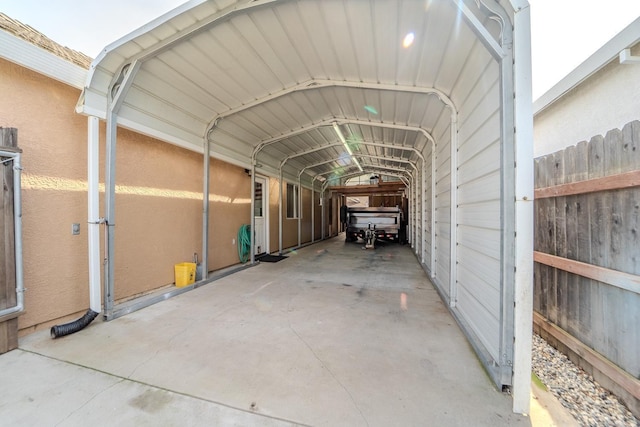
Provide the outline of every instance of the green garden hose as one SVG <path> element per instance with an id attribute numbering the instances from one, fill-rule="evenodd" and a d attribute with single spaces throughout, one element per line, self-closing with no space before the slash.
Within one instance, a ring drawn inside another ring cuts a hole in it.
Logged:
<path id="1" fill-rule="evenodd" d="M 238 249 L 238 255 L 241 263 L 245 264 L 248 260 L 250 255 L 251 239 L 251 229 L 250 225 L 244 224 L 240 227 L 237 237 L 238 243 L 237 247 Z"/>

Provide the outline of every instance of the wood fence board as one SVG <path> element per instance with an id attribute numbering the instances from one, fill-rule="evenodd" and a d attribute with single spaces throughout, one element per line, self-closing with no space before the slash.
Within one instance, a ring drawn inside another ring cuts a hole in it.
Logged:
<path id="1" fill-rule="evenodd" d="M 603 353 L 611 360 L 620 361 L 623 357 L 626 335 L 624 321 L 627 315 L 620 310 L 624 303 L 624 292 L 613 287 L 602 285 L 600 289 L 604 311 L 603 325 L 604 323 L 606 351 Z M 623 210 L 624 201 L 620 197 L 620 190 L 600 193 L 609 211 L 609 216 L 604 225 L 604 229 L 608 236 L 608 247 L 603 248 L 608 258 L 600 264 L 614 270 L 626 271 L 616 267 L 624 263 L 625 255 L 620 252 L 621 247 L 625 238 L 623 228 Z M 622 131 L 614 129 L 606 133 L 604 142 L 605 156 L 604 167 L 607 175 L 618 175 L 622 172 L 623 136 Z"/>
<path id="2" fill-rule="evenodd" d="M 575 218 L 577 229 L 577 246 L 575 260 L 589 263 L 591 256 L 590 213 L 588 207 L 588 195 L 576 195 L 576 209 Z M 579 296 L 579 300 L 578 317 L 580 336 L 587 344 L 591 345 L 591 330 L 592 326 L 591 303 L 591 280 L 580 276 L 575 276 L 580 287 Z M 588 144 L 585 140 L 576 145 L 576 160 L 575 165 L 576 169 L 573 174 L 574 181 L 582 181 L 588 179 L 589 175 L 589 166 L 588 162 L 589 150 Z"/>
<path id="3" fill-rule="evenodd" d="M 610 257 L 610 268 L 636 275 L 640 275 L 640 243 L 638 238 L 639 218 L 640 189 L 627 189 L 613 192 L 613 204 L 614 218 L 612 226 Z M 628 369 L 640 373 L 640 358 L 636 355 L 640 349 L 640 315 L 640 295 L 618 290 L 613 296 L 612 301 L 620 315 L 613 317 L 611 327 L 616 333 L 616 343 L 611 346 L 617 345 L 619 348 L 617 361 Z"/>
<path id="4" fill-rule="evenodd" d="M 604 161 L 604 169 L 606 175 L 619 175 L 622 171 L 622 156 L 623 152 L 622 147 L 623 135 L 621 130 L 617 129 L 608 131 L 605 137 L 604 148 L 605 152 Z"/>
<path id="5" fill-rule="evenodd" d="M 566 273 L 567 305 L 564 309 L 566 316 L 566 330 L 574 335 L 578 335 L 581 333 L 580 326 L 580 295 L 582 290 L 580 284 L 581 277 L 577 275 Z M 576 259 L 578 250 L 579 237 L 578 236 L 578 217 L 577 212 L 578 196 L 572 195 L 566 197 L 566 212 L 565 216 L 566 232 L 566 258 L 571 259 Z M 577 146 L 571 146 L 566 149 L 564 153 L 565 171 L 565 178 L 564 183 L 574 182 L 580 168 L 578 164 L 578 151 Z"/>
<path id="6" fill-rule="evenodd" d="M 636 120 L 625 125 L 622 130 L 623 140 L 622 172 L 628 172 L 640 169 L 640 121 Z"/>
<path id="7" fill-rule="evenodd" d="M 1 253 L 0 272 L 0 309 L 16 306 L 15 250 L 13 200 L 13 162 L 8 162 L 1 166 L 0 191 L 2 198 L 0 208 L 2 228 L 0 236 Z M 16 348 L 18 343 L 17 334 L 17 318 L 0 322 L 0 354 Z M 9 128 L 0 128 L 0 146 L 7 148 L 17 148 L 17 129 Z"/>
<path id="8" fill-rule="evenodd" d="M 590 218 L 591 255 L 589 263 L 595 265 L 606 265 L 606 249 L 608 245 L 605 224 L 606 208 L 605 201 L 601 193 L 592 193 L 587 195 Z M 598 282 L 592 281 L 591 286 L 592 303 L 591 308 L 592 312 L 591 319 L 592 324 L 591 339 L 592 346 L 598 351 L 603 352 L 606 346 L 606 332 L 604 322 L 604 318 L 607 314 L 604 307 L 602 289 Z M 588 147 L 588 179 L 600 178 L 605 175 L 604 160 L 604 138 L 599 135 L 590 139 Z"/>
<path id="9" fill-rule="evenodd" d="M 618 288 L 635 293 L 640 294 L 640 276 L 635 275 L 594 265 L 535 251 L 534 254 L 534 261 L 574 274 L 578 274 L 603 283 L 609 286 Z"/>
<path id="10" fill-rule="evenodd" d="M 636 187 L 640 187 L 640 170 L 635 170 L 608 176 L 572 183 L 561 184 L 550 187 L 535 189 L 535 199 L 552 198 L 556 198 L 562 196 L 574 195 Z"/>
<path id="11" fill-rule="evenodd" d="M 547 267 L 534 262 L 534 283 L 533 306 L 535 312 L 543 313 L 546 317 L 546 306 L 542 301 L 544 297 L 543 286 L 541 279 L 541 269 Z M 541 205 L 540 201 L 534 199 L 534 250 L 542 251 L 541 244 L 542 240 L 541 231 L 543 229 L 540 223 L 543 217 Z M 534 159 L 534 187 L 536 188 L 541 185 L 540 182 L 540 178 L 543 173 L 542 168 L 543 161 L 540 159 Z"/>
<path id="12" fill-rule="evenodd" d="M 537 225 L 539 234 L 539 240 L 538 245 L 543 253 L 555 253 L 553 242 L 555 238 L 554 236 L 555 208 L 553 199 L 538 201 L 538 209 L 540 216 L 540 220 Z M 546 317 L 556 321 L 555 310 L 556 312 L 555 303 L 554 269 L 547 266 L 540 267 L 541 299 L 541 307 Z M 552 156 L 547 156 L 541 159 L 540 166 L 539 185 L 544 186 L 549 186 L 552 181 L 553 161 Z"/>
<path id="13" fill-rule="evenodd" d="M 556 269 L 554 272 L 556 300 L 555 304 L 557 324 L 564 329 L 568 329 L 568 320 L 569 316 L 568 307 L 568 291 L 567 272 L 565 271 Z M 555 255 L 565 258 L 567 257 L 567 243 L 566 214 L 567 208 L 566 197 L 563 196 L 555 198 L 555 213 L 554 230 L 555 242 Z M 553 174 L 552 185 L 557 185 L 564 184 L 565 179 L 564 150 L 553 154 L 554 170 Z"/>

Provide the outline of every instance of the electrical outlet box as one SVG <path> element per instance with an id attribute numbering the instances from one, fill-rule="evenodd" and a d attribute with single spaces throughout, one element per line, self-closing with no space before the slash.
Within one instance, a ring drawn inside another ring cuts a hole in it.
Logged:
<path id="1" fill-rule="evenodd" d="M 72 235 L 79 235 L 80 233 L 80 224 L 78 223 L 73 223 L 72 226 Z"/>

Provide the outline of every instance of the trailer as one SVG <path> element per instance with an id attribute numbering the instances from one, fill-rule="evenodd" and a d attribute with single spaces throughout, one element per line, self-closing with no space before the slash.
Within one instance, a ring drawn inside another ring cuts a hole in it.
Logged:
<path id="1" fill-rule="evenodd" d="M 376 240 L 380 240 L 402 242 L 403 230 L 403 213 L 401 207 L 397 206 L 395 207 L 350 207 L 346 209 L 346 234 L 345 241 L 350 242 L 355 241 L 359 238 L 365 241 L 365 248 L 375 248 Z"/>

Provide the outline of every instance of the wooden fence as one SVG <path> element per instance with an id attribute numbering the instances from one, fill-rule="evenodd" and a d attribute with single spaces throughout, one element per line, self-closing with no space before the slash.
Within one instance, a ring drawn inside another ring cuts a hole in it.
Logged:
<path id="1" fill-rule="evenodd" d="M 0 310 L 16 306 L 16 288 L 14 240 L 13 186 L 13 162 L 8 162 L 0 165 Z M 0 355 L 18 347 L 18 321 L 17 315 L 7 319 L 0 320 Z M 17 129 L 9 128 L 0 128 L 0 148 L 7 148 L 11 149 L 17 147 Z"/>
<path id="2" fill-rule="evenodd" d="M 626 125 L 621 132 L 617 129 L 561 151 L 535 160 L 535 229 L 534 306 L 536 327 L 560 341 L 563 333 L 574 338 L 565 340 L 564 345 L 579 355 L 587 354 L 602 359 L 593 366 L 600 374 L 606 370 L 618 390 L 637 400 L 633 403 L 621 396 L 632 407 L 637 405 L 640 394 L 640 288 L 640 122 L 635 121 Z"/>

